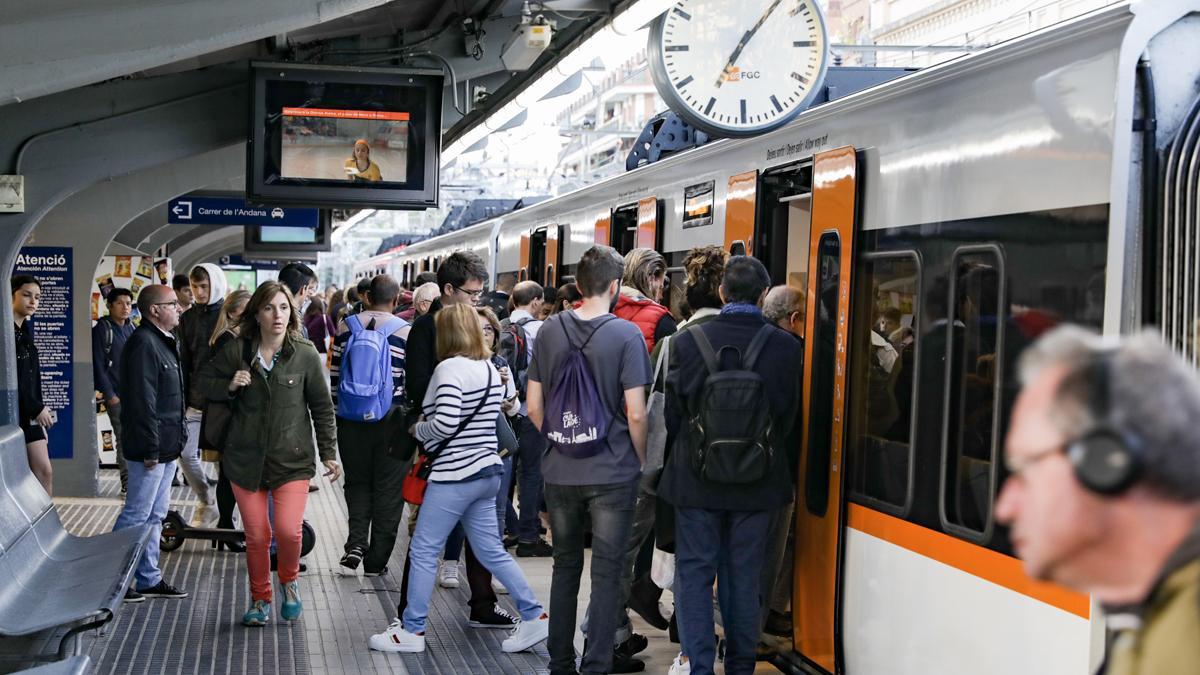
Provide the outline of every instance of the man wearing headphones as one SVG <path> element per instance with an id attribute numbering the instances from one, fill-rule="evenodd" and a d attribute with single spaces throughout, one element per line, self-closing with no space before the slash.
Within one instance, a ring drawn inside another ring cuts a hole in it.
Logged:
<path id="1" fill-rule="evenodd" d="M 1030 576 L 1058 583 L 1092 595 L 1104 606 L 1111 634 L 1106 673 L 1110 675 L 1179 675 L 1200 673 L 1200 505 L 1200 386 L 1195 373 L 1171 352 L 1155 334 L 1143 334 L 1114 346 L 1079 328 L 1062 327 L 1046 335 L 1022 355 L 1019 367 L 1024 387 L 1015 404 L 1006 446 L 1006 463 L 1010 472 L 996 504 L 996 519 L 1011 527 L 1011 539 Z"/>

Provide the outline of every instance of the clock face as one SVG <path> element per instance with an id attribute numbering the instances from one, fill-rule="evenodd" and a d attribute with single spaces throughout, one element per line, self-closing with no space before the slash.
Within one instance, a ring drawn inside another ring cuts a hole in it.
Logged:
<path id="1" fill-rule="evenodd" d="M 650 35 L 649 58 L 656 87 L 672 109 L 696 127 L 719 136 L 750 136 L 782 126 L 805 108 L 819 90 L 824 79 L 828 49 L 823 17 L 815 0 L 681 0 L 655 21 Z"/>

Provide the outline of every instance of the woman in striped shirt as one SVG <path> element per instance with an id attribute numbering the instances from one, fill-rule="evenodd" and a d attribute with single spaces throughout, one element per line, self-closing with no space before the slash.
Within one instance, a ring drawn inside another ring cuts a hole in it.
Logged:
<path id="1" fill-rule="evenodd" d="M 496 422 L 502 406 L 516 396 L 512 380 L 504 380 L 491 363 L 478 317 L 472 306 L 456 305 L 444 308 L 436 316 L 437 354 L 439 359 L 423 403 L 423 419 L 412 428 L 413 435 L 434 455 L 432 469 L 410 548 L 409 600 L 402 619 L 395 620 L 383 633 L 372 636 L 368 644 L 377 651 L 424 652 L 425 626 L 439 558 L 450 532 L 461 521 L 476 557 L 509 591 L 522 620 L 501 648 L 506 652 L 524 651 L 547 638 L 548 618 L 521 571 L 504 548 L 497 527 L 496 497 L 502 480 L 503 464 L 497 452 Z"/>

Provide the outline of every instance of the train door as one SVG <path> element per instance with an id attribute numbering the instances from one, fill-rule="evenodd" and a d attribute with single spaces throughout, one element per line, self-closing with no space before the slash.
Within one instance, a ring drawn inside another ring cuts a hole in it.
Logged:
<path id="1" fill-rule="evenodd" d="M 803 333 L 805 346 L 797 496 L 795 507 L 792 580 L 793 649 L 809 668 L 835 674 L 840 671 L 838 617 L 839 585 L 843 506 L 842 493 L 842 460 L 846 399 L 846 345 L 848 340 L 856 210 L 856 154 L 852 147 L 821 153 L 808 160 L 766 171 L 757 181 L 757 194 L 748 176 L 731 178 L 726 220 L 737 216 L 738 200 L 758 199 L 757 222 L 752 235 L 727 230 L 726 243 L 733 251 L 740 243 L 767 265 L 773 284 L 787 284 L 805 296 L 792 326 Z"/>
<path id="2" fill-rule="evenodd" d="M 522 234 L 520 239 L 519 254 L 519 264 L 517 274 L 517 282 L 528 280 L 529 278 L 531 247 L 531 238 L 529 234 Z"/>
<path id="3" fill-rule="evenodd" d="M 562 225 L 550 225 L 545 230 L 543 264 L 543 273 L 541 282 L 545 287 L 557 286 L 558 280 Z"/>
<path id="4" fill-rule="evenodd" d="M 616 207 L 612 212 L 610 223 L 610 241 L 606 242 L 623 255 L 636 247 L 638 227 L 638 221 L 639 207 L 637 202 Z"/>

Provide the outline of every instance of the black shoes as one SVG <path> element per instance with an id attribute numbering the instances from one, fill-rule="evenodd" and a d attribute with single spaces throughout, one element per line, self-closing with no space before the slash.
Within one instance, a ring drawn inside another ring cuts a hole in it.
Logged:
<path id="1" fill-rule="evenodd" d="M 619 652 L 614 650 L 613 657 L 612 666 L 609 672 L 614 674 L 643 672 L 645 669 L 645 662 L 630 656 L 626 656 Z"/>
<path id="2" fill-rule="evenodd" d="M 516 547 L 516 555 L 519 557 L 552 557 L 553 553 L 553 547 L 543 539 L 539 538 L 536 542 L 519 542 Z"/>
<path id="3" fill-rule="evenodd" d="M 643 651 L 648 647 L 648 640 L 645 636 L 635 633 L 631 633 L 630 637 L 615 646 L 614 651 L 626 657 L 630 658 Z"/>
<path id="4" fill-rule="evenodd" d="M 274 572 L 278 572 L 278 563 L 277 554 L 273 553 L 270 556 L 270 571 Z M 302 559 L 299 563 L 299 572 L 303 573 L 307 571 L 307 567 Z"/>
<path id="5" fill-rule="evenodd" d="M 159 583 L 152 587 L 143 589 L 137 589 L 134 593 L 150 598 L 163 598 L 180 599 L 188 597 L 188 593 L 172 586 L 163 579 Z"/>
<path id="6" fill-rule="evenodd" d="M 135 590 L 131 587 L 126 590 L 123 602 L 129 604 L 140 603 L 145 601 L 145 596 Z"/>
<path id="7" fill-rule="evenodd" d="M 768 615 L 764 628 L 765 633 L 778 637 L 792 637 L 792 618 L 790 613 L 781 613 L 771 610 Z"/>
<path id="8" fill-rule="evenodd" d="M 519 541 L 517 535 L 506 535 L 503 540 L 503 544 L 505 548 L 512 548 L 518 545 Z"/>
<path id="9" fill-rule="evenodd" d="M 667 630 L 670 622 L 662 615 L 659 603 L 659 598 L 662 592 L 646 575 L 636 580 L 632 586 L 627 606 L 645 620 L 651 626 L 660 630 Z"/>
<path id="10" fill-rule="evenodd" d="M 353 546 L 344 554 L 340 561 L 340 565 L 352 572 L 357 570 L 365 554 L 365 549 L 361 546 Z"/>
<path id="11" fill-rule="evenodd" d="M 364 567 L 363 576 L 366 577 L 372 577 L 385 576 L 388 572 L 387 566 L 385 566 L 379 570 L 369 570 Z"/>
<path id="12" fill-rule="evenodd" d="M 519 619 L 505 610 L 497 606 L 493 605 L 490 612 L 475 614 L 473 613 L 469 618 L 469 626 L 473 628 L 492 629 L 512 629 L 519 623 Z"/>

